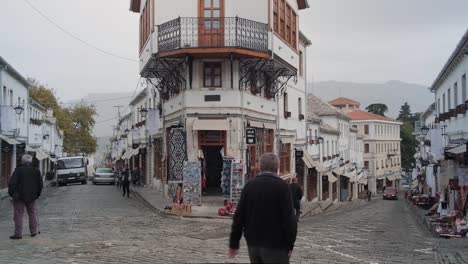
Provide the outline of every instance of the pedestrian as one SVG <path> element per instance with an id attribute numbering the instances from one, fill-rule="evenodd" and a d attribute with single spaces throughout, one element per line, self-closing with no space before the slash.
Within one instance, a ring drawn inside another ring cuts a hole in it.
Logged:
<path id="1" fill-rule="evenodd" d="M 247 242 L 249 256 L 252 263 L 288 263 L 295 243 L 297 232 L 297 223 L 293 208 L 293 204 L 290 189 L 287 183 L 282 180 L 277 174 L 279 161 L 277 156 L 272 153 L 265 153 L 260 160 L 260 165 L 261 173 L 247 183 L 243 189 L 233 220 L 230 238 L 228 254 L 230 258 L 234 258 L 238 253 L 240 240 L 243 233 Z"/>
<path id="2" fill-rule="evenodd" d="M 16 168 L 9 182 L 8 188 L 8 192 L 13 201 L 14 211 L 14 216 L 15 228 L 14 235 L 10 236 L 10 239 L 22 239 L 23 229 L 23 220 L 24 208 L 26 207 L 29 219 L 29 228 L 31 237 L 35 237 L 38 232 L 38 215 L 36 203 L 41 194 L 43 187 L 42 177 L 40 171 L 32 165 L 32 156 L 28 154 L 22 155 L 22 157 L 20 166 Z"/>
<path id="3" fill-rule="evenodd" d="M 367 198 L 369 203 L 371 200 L 371 198 L 372 194 L 370 190 L 367 190 Z"/>
<path id="4" fill-rule="evenodd" d="M 127 165 L 122 178 L 123 178 L 122 182 L 123 196 L 127 195 L 127 196 L 129 199 L 130 191 L 131 173 L 129 168 L 128 165 Z"/>
<path id="5" fill-rule="evenodd" d="M 298 183 L 298 179 L 297 178 L 293 178 L 290 187 L 293 203 L 294 208 L 295 210 L 297 222 L 299 222 L 300 213 L 301 213 L 300 207 L 300 203 L 303 196 L 303 192 L 301 188 Z"/>

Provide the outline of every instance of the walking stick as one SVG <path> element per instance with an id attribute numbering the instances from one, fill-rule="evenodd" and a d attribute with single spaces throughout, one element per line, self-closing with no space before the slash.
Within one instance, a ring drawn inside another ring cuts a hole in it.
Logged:
<path id="1" fill-rule="evenodd" d="M 39 201 L 37 200 L 35 204 L 36 217 L 37 225 L 37 230 L 38 234 L 41 234 L 40 229 L 39 214 L 38 205 Z"/>

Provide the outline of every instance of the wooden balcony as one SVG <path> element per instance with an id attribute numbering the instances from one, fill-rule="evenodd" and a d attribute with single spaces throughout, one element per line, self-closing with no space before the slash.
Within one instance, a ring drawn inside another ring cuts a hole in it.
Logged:
<path id="1" fill-rule="evenodd" d="M 179 17 L 158 26 L 158 46 L 160 57 L 183 57 L 189 54 L 193 57 L 199 57 L 203 58 L 212 57 L 228 57 L 232 55 L 243 58 L 257 57 L 258 58 L 269 58 L 270 56 L 268 49 L 268 25 L 260 22 L 237 17 L 204 18 L 194 17 Z"/>

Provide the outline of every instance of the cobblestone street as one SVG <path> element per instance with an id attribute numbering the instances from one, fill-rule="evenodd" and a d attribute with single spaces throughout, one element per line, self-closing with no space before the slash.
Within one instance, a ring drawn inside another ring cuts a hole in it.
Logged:
<path id="1" fill-rule="evenodd" d="M 229 222 L 195 221 L 173 219 L 154 214 L 133 197 L 126 199 L 112 186 L 75 185 L 49 189 L 40 204 L 40 227 L 42 234 L 35 238 L 28 237 L 26 220 L 23 240 L 13 241 L 7 239 L 13 229 L 12 212 L 2 212 L 0 218 L 0 263 L 160 263 L 203 262 L 228 262 L 226 255 Z M 432 238 L 428 232 L 418 225 L 402 201 L 384 201 L 379 199 L 371 203 L 328 213 L 301 221 L 295 252 L 291 261 L 298 263 L 466 263 L 466 240 L 440 240 Z M 247 262 L 245 242 L 241 247 L 241 253 L 233 262 Z"/>

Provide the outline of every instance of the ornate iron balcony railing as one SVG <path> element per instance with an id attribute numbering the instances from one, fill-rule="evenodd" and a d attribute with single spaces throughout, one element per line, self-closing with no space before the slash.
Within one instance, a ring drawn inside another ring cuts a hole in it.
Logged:
<path id="1" fill-rule="evenodd" d="M 238 48 L 264 52 L 268 52 L 268 25 L 264 23 L 259 22 L 237 17 L 205 18 L 190 17 L 179 17 L 179 18 L 169 21 L 158 26 L 158 46 L 160 52 L 164 52 L 187 48 Z"/>

